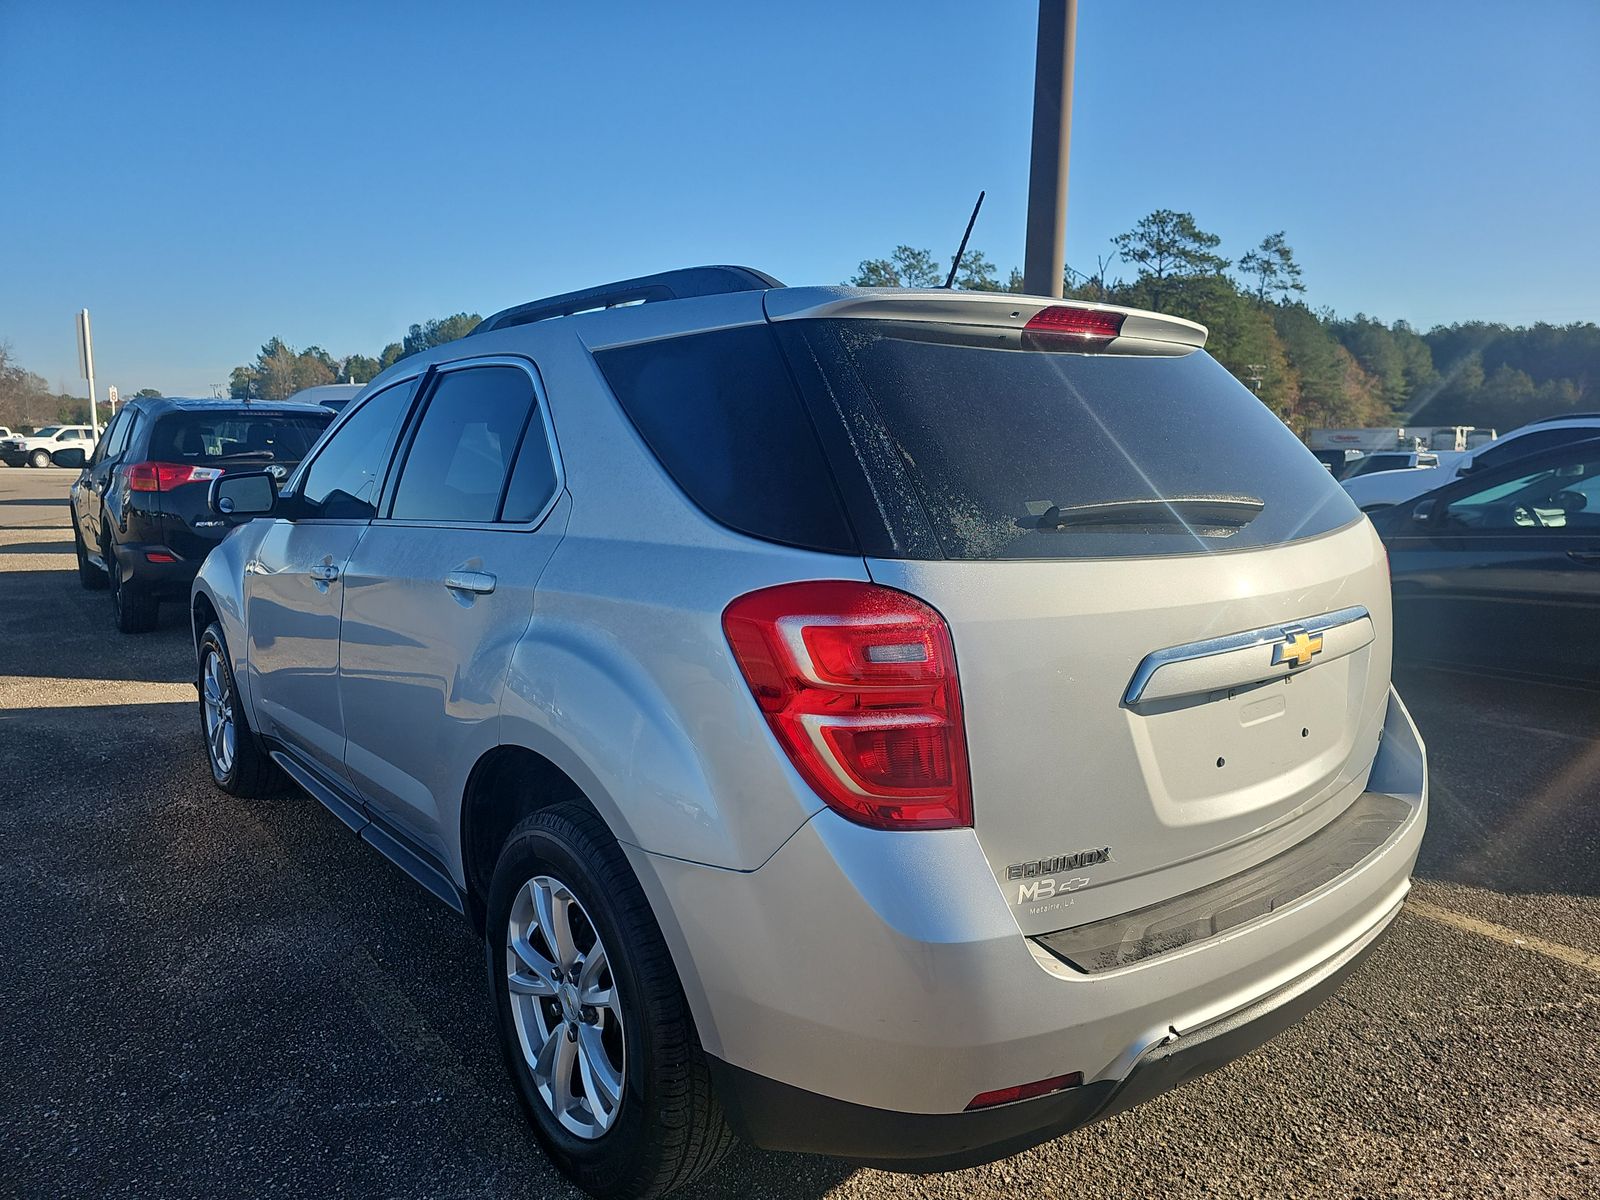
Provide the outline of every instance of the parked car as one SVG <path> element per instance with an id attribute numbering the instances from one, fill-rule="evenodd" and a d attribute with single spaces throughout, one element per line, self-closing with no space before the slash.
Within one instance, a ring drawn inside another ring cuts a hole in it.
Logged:
<path id="1" fill-rule="evenodd" d="M 1348 466 L 1340 478 L 1346 480 L 1360 475 L 1385 471 L 1435 468 L 1441 465 L 1441 460 L 1453 458 L 1452 454 L 1430 451 L 1371 452 Z"/>
<path id="2" fill-rule="evenodd" d="M 321 407 L 170 398 L 136 398 L 128 400 L 109 424 L 99 445 L 85 463 L 81 449 L 57 452 L 63 464 L 80 466 L 82 472 L 70 489 L 74 539 L 80 581 L 86 588 L 109 588 L 117 627 L 128 634 L 155 628 L 161 599 L 184 599 L 205 556 L 233 523 L 211 512 L 206 502 L 209 483 L 231 471 L 248 469 L 285 480 L 333 417 Z"/>
<path id="3" fill-rule="evenodd" d="M 64 449 L 80 449 L 87 455 L 95 448 L 94 432 L 91 426 L 54 425 L 41 428 L 31 435 L 13 434 L 0 441 L 0 460 L 13 467 L 28 466 L 42 468 L 52 465 L 52 453 Z"/>
<path id="4" fill-rule="evenodd" d="M 1356 468 L 1367 453 L 1359 449 L 1324 449 L 1312 448 L 1311 453 L 1336 479 L 1340 479 Z"/>
<path id="5" fill-rule="evenodd" d="M 1493 441 L 1452 460 L 1442 453 L 1437 473 L 1420 470 L 1379 472 L 1351 477 L 1345 484 L 1345 490 L 1362 511 L 1369 513 L 1412 500 L 1457 478 L 1494 468 L 1516 459 L 1551 447 L 1569 444 L 1600 433 L 1600 413 L 1580 413 L 1545 419 L 1520 427 Z"/>
<path id="6" fill-rule="evenodd" d="M 334 412 L 340 411 L 364 389 L 364 384 L 327 384 L 303 389 L 288 397 L 288 403 L 317 404 Z"/>
<path id="7" fill-rule="evenodd" d="M 218 516 L 256 516 L 211 551 L 192 590 L 202 730 L 215 783 L 245 797 L 279 768 L 484 934 L 498 1031 L 515 1089 L 553 1161 L 595 1196 L 638 1197 L 690 1182 L 740 1133 L 758 1145 L 924 1170 L 988 1161 L 1136 1103 L 1255 1047 L 1332 992 L 1399 912 L 1423 827 L 1426 796 L 1422 743 L 1390 684 L 1390 595 L 1380 541 L 1314 456 L 1203 349 L 1204 327 L 1152 313 L 1039 298 L 962 292 L 786 288 L 756 271 L 723 267 L 668 273 L 523 305 L 381 373 L 286 483 L 247 472 L 212 482 Z"/>
<path id="8" fill-rule="evenodd" d="M 1389 550 L 1394 594 L 1397 648 L 1406 655 L 1458 665 L 1485 666 L 1600 683 L 1600 435 L 1589 439 L 1516 459 L 1429 493 L 1412 503 L 1375 514 L 1371 519 Z"/>

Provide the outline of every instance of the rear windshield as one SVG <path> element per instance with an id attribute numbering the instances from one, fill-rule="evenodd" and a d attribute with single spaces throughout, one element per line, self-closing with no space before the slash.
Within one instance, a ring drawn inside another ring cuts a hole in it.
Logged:
<path id="1" fill-rule="evenodd" d="M 220 412 L 171 414 L 161 418 L 152 430 L 149 457 L 156 461 L 217 465 L 227 463 L 299 463 L 334 417 L 334 413 L 254 413 Z"/>
<path id="2" fill-rule="evenodd" d="M 779 542 L 883 557 L 968 560 L 1151 556 L 1261 547 L 1322 534 L 1358 519 L 1358 511 L 1326 469 L 1272 413 L 1205 352 L 1159 357 L 1054 352 L 1018 346 L 1015 331 L 965 331 L 946 326 L 852 319 L 791 321 L 646 343 L 598 353 L 601 368 L 646 441 L 691 500 L 724 525 Z"/>
<path id="3" fill-rule="evenodd" d="M 1054 352 L 1021 347 L 994 334 L 884 321 L 795 321 L 782 335 L 810 354 L 817 404 L 839 410 L 856 460 L 868 464 L 879 494 L 906 491 L 918 501 L 943 557 L 951 559 L 1067 558 L 1166 555 L 1261 547 L 1326 533 L 1359 518 L 1356 508 L 1326 470 L 1277 417 L 1204 351 L 1161 357 Z"/>

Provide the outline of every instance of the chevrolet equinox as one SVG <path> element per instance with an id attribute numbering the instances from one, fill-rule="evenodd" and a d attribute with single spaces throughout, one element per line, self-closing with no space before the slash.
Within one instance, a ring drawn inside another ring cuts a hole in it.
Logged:
<path id="1" fill-rule="evenodd" d="M 217 785 L 249 797 L 282 772 L 483 932 L 498 1031 L 511 1079 L 541 1142 L 564 1173 L 598 1197 L 654 1196 L 695 1179 L 741 1134 L 754 1144 L 915 1171 L 996 1159 L 1135 1104 L 1259 1045 L 1327 996 L 1372 947 L 1401 907 L 1426 817 L 1424 748 L 1390 681 L 1391 615 L 1386 556 L 1371 526 L 1308 449 L 1204 350 L 1204 327 L 1144 311 L 1006 294 L 790 287 L 750 269 L 708 266 L 519 305 L 373 379 L 282 485 L 267 472 L 233 471 L 211 482 L 209 504 L 235 528 L 206 559 L 192 592 L 202 730 Z"/>

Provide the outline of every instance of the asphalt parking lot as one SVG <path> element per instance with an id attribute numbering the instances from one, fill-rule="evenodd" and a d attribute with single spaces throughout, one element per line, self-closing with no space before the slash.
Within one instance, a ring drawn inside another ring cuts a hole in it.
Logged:
<path id="1" fill-rule="evenodd" d="M 157 633 L 125 638 L 111 628 L 107 596 L 78 588 L 64 497 L 73 472 L 0 467 L 0 1030 L 7 1061 L 0 1071 L 0 1195 L 491 1197 L 576 1195 L 546 1163 L 524 1124 L 497 1056 L 479 946 L 466 926 L 299 793 L 243 804 L 212 789 L 196 727 L 192 654 L 180 607 L 166 607 Z M 720 1197 L 987 1196 L 1157 1197 L 1226 1196 L 1600 1196 L 1600 692 L 1411 668 L 1398 681 L 1430 746 L 1434 807 L 1411 904 L 1377 952 L 1332 1002 L 1252 1056 L 1137 1110 L 992 1166 L 942 1176 L 895 1176 L 822 1159 L 738 1151 L 697 1193 Z"/>

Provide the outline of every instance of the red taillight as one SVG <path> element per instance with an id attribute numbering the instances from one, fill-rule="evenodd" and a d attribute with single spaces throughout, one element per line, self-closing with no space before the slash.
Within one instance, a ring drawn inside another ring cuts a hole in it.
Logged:
<path id="1" fill-rule="evenodd" d="M 971 826 L 972 805 L 965 739 L 953 645 L 944 619 L 928 605 L 905 593 L 858 581 L 816 581 L 782 585 L 747 594 L 731 603 L 722 617 L 726 636 L 753 695 L 794 766 L 829 806 L 853 821 L 880 829 L 933 829 Z"/>
<path id="2" fill-rule="evenodd" d="M 1066 338 L 1076 341 L 1106 341 L 1119 336 L 1125 317 L 1124 313 L 1064 305 L 1058 305 L 1039 310 L 1025 325 L 1024 333 Z"/>
<path id="3" fill-rule="evenodd" d="M 188 483 L 209 481 L 220 476 L 222 471 L 216 468 L 156 462 L 144 462 L 125 467 L 129 490 L 141 492 L 165 492 Z"/>
<path id="4" fill-rule="evenodd" d="M 979 1094 L 965 1107 L 970 1111 L 1037 1097 L 1068 1088 L 1080 1086 L 1083 1078 L 1081 1071 Z"/>

